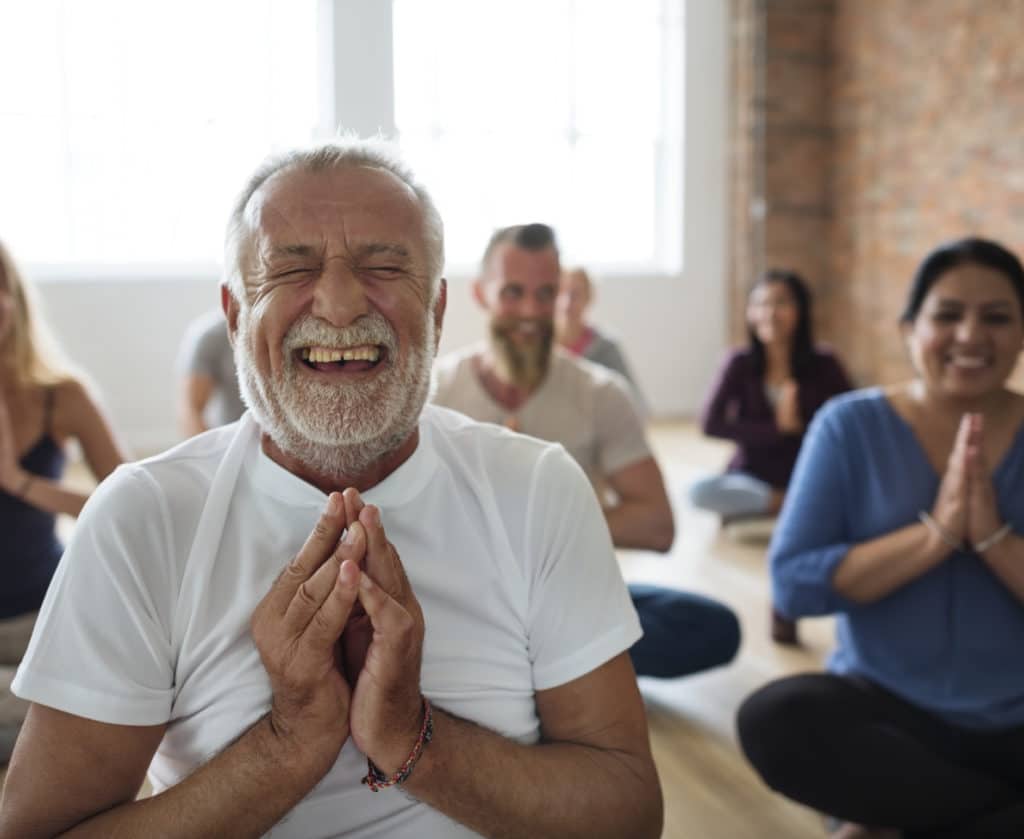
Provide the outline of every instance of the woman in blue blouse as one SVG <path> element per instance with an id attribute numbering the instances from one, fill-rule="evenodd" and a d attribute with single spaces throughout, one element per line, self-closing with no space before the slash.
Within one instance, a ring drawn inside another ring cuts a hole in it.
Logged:
<path id="1" fill-rule="evenodd" d="M 1024 268 L 1015 256 L 993 242 L 972 238 L 944 245 L 925 258 L 914 279 L 900 325 L 917 378 L 897 387 L 859 391 L 837 398 L 817 414 L 805 439 L 770 550 L 775 605 L 790 618 L 837 613 L 838 644 L 825 674 L 800 675 L 773 682 L 748 698 L 738 713 L 739 736 L 745 753 L 771 788 L 843 821 L 840 836 L 1024 836 L 1024 398 L 1005 386 L 1024 344 Z"/>

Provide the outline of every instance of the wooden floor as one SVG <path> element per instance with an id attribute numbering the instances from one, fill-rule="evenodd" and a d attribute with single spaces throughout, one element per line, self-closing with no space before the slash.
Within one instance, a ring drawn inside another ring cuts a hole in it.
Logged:
<path id="1" fill-rule="evenodd" d="M 688 502 L 687 489 L 698 477 L 720 471 L 729 457 L 730 446 L 702 438 L 690 423 L 656 424 L 651 438 L 663 470 L 676 516 L 677 536 L 673 550 L 668 556 L 642 552 L 621 552 L 624 575 L 631 581 L 653 582 L 705 593 L 729 604 L 739 616 L 744 636 L 738 658 L 727 667 L 679 680 L 641 679 L 641 688 L 647 705 L 653 750 L 662 783 L 666 806 L 663 839 L 818 839 L 826 835 L 821 816 L 772 794 L 752 771 L 735 744 L 734 718 L 738 706 L 749 693 L 775 677 L 820 668 L 832 646 L 832 619 L 801 621 L 801 649 L 778 647 L 768 637 L 769 598 L 765 555 L 766 545 L 740 542 L 721 530 L 717 517 L 695 510 Z"/>
<path id="2" fill-rule="evenodd" d="M 776 647 L 767 635 L 769 604 L 764 545 L 743 543 L 722 532 L 715 517 L 694 510 L 687 501 L 687 488 L 697 477 L 720 470 L 728 458 L 729 446 L 703 439 L 689 423 L 659 423 L 652 428 L 652 441 L 665 475 L 676 516 L 677 538 L 673 551 L 667 555 L 639 552 L 621 553 L 623 571 L 628 580 L 660 583 L 708 594 L 729 604 L 740 616 L 744 639 L 736 661 L 724 668 L 684 679 L 668 681 L 641 679 L 641 688 L 647 705 L 653 749 L 665 795 L 665 839 L 819 839 L 825 835 L 822 818 L 769 792 L 748 766 L 735 744 L 734 713 L 745 696 L 772 678 L 820 667 L 831 646 L 832 624 L 828 619 L 801 622 L 802 649 Z M 79 484 L 82 477 L 72 474 L 72 480 Z"/>

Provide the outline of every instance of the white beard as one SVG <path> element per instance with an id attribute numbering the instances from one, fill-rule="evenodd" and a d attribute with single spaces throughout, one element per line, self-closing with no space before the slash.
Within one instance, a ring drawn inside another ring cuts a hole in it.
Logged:
<path id="1" fill-rule="evenodd" d="M 249 310 L 245 307 L 239 312 L 234 354 L 241 396 L 262 429 L 280 450 L 319 474 L 340 477 L 356 477 L 404 443 L 414 431 L 429 392 L 435 339 L 434 321 L 428 309 L 421 341 L 408 347 L 404 357 L 399 363 L 397 337 L 387 321 L 376 311 L 339 330 L 309 315 L 291 326 L 282 343 L 283 374 L 269 378 L 262 377 L 250 358 L 251 323 Z M 306 346 L 342 347 L 377 343 L 387 348 L 385 363 L 389 366 L 368 382 L 354 382 L 345 386 L 317 382 L 298 376 L 295 348 Z"/>

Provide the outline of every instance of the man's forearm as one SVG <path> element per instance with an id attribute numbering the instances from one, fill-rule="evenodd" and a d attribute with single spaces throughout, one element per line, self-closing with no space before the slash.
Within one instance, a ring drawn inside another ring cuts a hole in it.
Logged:
<path id="1" fill-rule="evenodd" d="M 614 546 L 618 548 L 631 548 L 666 552 L 671 549 L 674 538 L 674 524 L 670 508 L 664 510 L 659 506 L 640 501 L 624 500 L 614 506 L 606 507 L 604 512 Z"/>
<path id="2" fill-rule="evenodd" d="M 644 757 L 625 752 L 570 743 L 545 743 L 525 746 L 434 708 L 434 736 L 404 787 L 408 793 L 490 839 L 525 836 L 555 839 L 621 837 L 640 839 L 660 836 L 663 814 L 660 786 L 652 764 Z M 379 794 L 397 794 L 392 789 Z"/>
<path id="3" fill-rule="evenodd" d="M 271 728 L 268 718 L 264 717 L 231 745 L 183 781 L 155 796 L 114 807 L 81 823 L 64 835 L 71 837 L 103 837 L 109 839 L 149 836 L 189 839 L 224 837 L 260 837 L 281 820 L 312 788 L 319 779 L 316 774 L 296 768 L 298 764 Z"/>

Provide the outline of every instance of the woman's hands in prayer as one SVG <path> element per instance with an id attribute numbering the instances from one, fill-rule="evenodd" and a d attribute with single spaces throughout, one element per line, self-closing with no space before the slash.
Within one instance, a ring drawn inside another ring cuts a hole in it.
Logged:
<path id="1" fill-rule="evenodd" d="M 804 425 L 800 414 L 799 395 L 799 385 L 795 380 L 787 379 L 779 387 L 778 400 L 775 407 L 775 419 L 778 430 L 783 433 L 798 434 L 804 430 Z"/>
<path id="2" fill-rule="evenodd" d="M 981 414 L 967 413 L 962 418 L 932 512 L 933 517 L 952 539 L 974 545 L 993 534 L 1001 525 L 996 496 L 983 446 L 984 421 Z"/>
<path id="3" fill-rule="evenodd" d="M 965 457 L 965 470 L 967 474 L 968 496 L 965 536 L 971 545 L 976 545 L 994 534 L 1002 525 L 997 499 L 983 445 L 984 423 L 983 414 L 966 414 L 963 422 L 968 423 L 968 433 Z"/>

